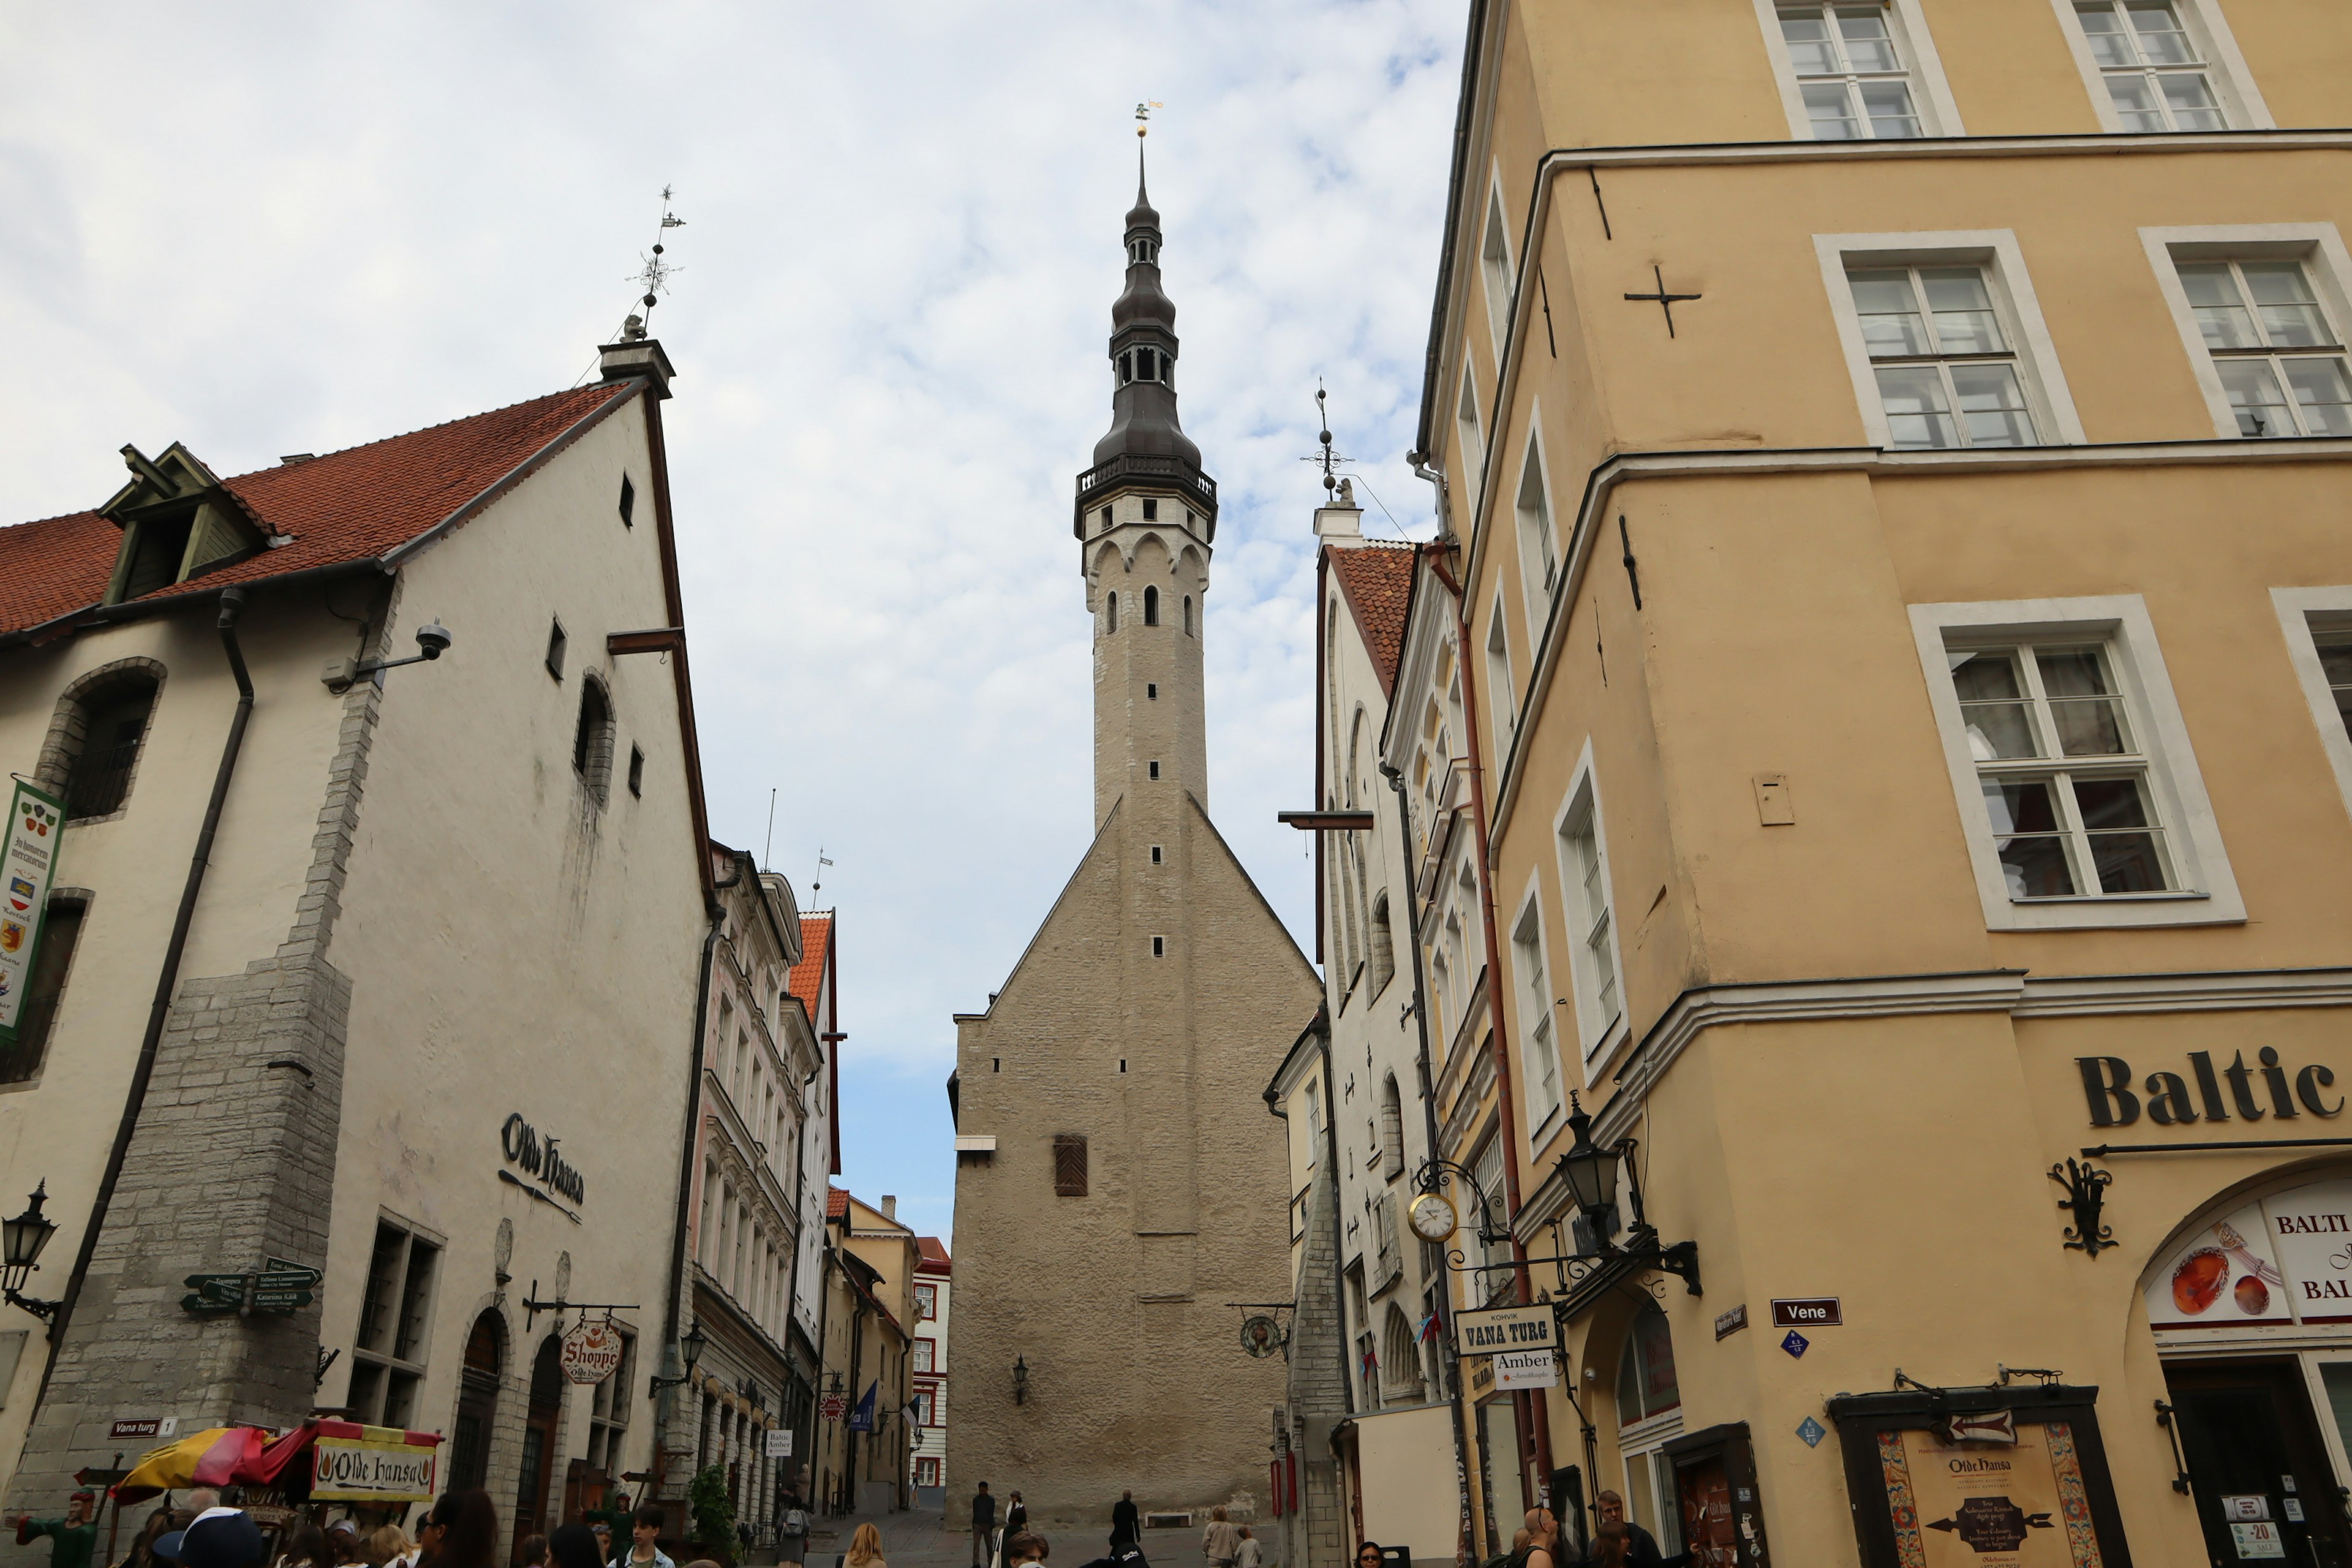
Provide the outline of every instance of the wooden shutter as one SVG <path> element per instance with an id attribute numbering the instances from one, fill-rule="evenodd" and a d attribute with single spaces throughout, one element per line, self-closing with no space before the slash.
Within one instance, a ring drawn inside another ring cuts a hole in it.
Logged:
<path id="1" fill-rule="evenodd" d="M 1087 1194 L 1087 1144 L 1085 1135 L 1057 1134 L 1054 1140 L 1054 1160 L 1055 1189 L 1056 1195 L 1083 1196 Z"/>

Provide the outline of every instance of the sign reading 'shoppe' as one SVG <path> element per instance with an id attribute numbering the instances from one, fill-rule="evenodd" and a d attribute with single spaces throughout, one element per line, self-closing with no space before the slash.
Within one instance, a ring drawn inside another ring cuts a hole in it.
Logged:
<path id="1" fill-rule="evenodd" d="M 2188 1075 L 2162 1070 L 2152 1072 L 2137 1087 L 2132 1063 L 2114 1056 L 2076 1058 L 2091 1125 L 2101 1128 L 2136 1123 L 2144 1106 L 2150 1120 L 2162 1126 L 2231 1121 L 2232 1117 L 2253 1122 L 2271 1116 L 2287 1120 L 2305 1113 L 2329 1119 L 2345 1110 L 2346 1097 L 2329 1092 L 2336 1079 L 2332 1069 L 2317 1063 L 2294 1068 L 2283 1065 L 2278 1050 L 2263 1046 L 2251 1065 L 2240 1050 L 2228 1066 L 2217 1068 L 2210 1051 L 2187 1052 Z"/>
<path id="2" fill-rule="evenodd" d="M 502 1149 L 507 1161 L 539 1179 L 543 1185 L 578 1204 L 584 1202 L 584 1179 L 579 1170 L 562 1158 L 557 1151 L 559 1140 L 552 1135 L 542 1136 L 519 1111 L 507 1117 L 501 1131 Z"/>

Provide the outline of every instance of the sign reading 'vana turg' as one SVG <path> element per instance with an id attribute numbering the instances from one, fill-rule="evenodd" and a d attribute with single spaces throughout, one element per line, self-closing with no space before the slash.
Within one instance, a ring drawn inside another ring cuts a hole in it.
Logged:
<path id="1" fill-rule="evenodd" d="M 1556 1327 L 1551 1307 L 1548 1303 L 1457 1312 L 1454 1321 L 1457 1347 L 1462 1355 L 1484 1355 L 1506 1352 L 1550 1351 L 1558 1345 Z"/>

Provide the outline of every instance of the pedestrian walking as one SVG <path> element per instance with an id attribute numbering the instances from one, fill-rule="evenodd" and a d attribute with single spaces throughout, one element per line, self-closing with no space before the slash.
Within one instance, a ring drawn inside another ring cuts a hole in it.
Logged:
<path id="1" fill-rule="evenodd" d="M 972 1536 L 971 1563 L 974 1568 L 989 1568 L 992 1559 L 994 1542 L 993 1534 L 997 1521 L 997 1504 L 986 1480 L 979 1481 L 971 1506 L 971 1522 Z M 77 1564 L 72 1568 L 86 1568 L 86 1564 Z"/>
<path id="2" fill-rule="evenodd" d="M 534 1533 L 524 1539 L 517 1549 L 516 1561 L 519 1568 L 548 1568 L 549 1538 L 545 1534 Z"/>
<path id="3" fill-rule="evenodd" d="M 164 1534 L 154 1546 L 156 1556 L 187 1568 L 259 1568 L 268 1557 L 268 1545 L 257 1523 L 242 1510 L 215 1506 L 204 1510 L 184 1530 Z"/>
<path id="4" fill-rule="evenodd" d="M 1377 1543 L 1370 1541 L 1365 1541 L 1360 1543 L 1356 1556 L 1357 1568 L 1381 1568 L 1383 1549 Z"/>
<path id="5" fill-rule="evenodd" d="M 1003 1551 L 1007 1568 L 1023 1568 L 1026 1565 L 1042 1564 L 1049 1554 L 1050 1548 L 1045 1537 L 1026 1530 L 1014 1533 L 1009 1528 Z"/>
<path id="6" fill-rule="evenodd" d="M 358 1525 L 347 1518 L 334 1521 L 326 1529 L 329 1560 L 333 1568 L 355 1568 L 363 1561 L 360 1547 Z"/>
<path id="7" fill-rule="evenodd" d="M 115 1568 L 158 1568 L 153 1553 L 153 1543 L 174 1527 L 173 1510 L 167 1506 L 160 1506 L 152 1511 L 122 1560 Z"/>
<path id="8" fill-rule="evenodd" d="M 362 1561 L 372 1568 L 415 1568 L 417 1549 L 414 1541 L 399 1524 L 387 1521 L 368 1534 L 362 1543 Z"/>
<path id="9" fill-rule="evenodd" d="M 1633 1531 L 1641 1528 L 1624 1520 L 1603 1521 L 1596 1532 L 1591 1550 L 1584 1560 L 1584 1568 L 1631 1568 L 1638 1560 L 1634 1554 Z M 1682 1553 L 1672 1561 L 1683 1562 L 1687 1560 L 1689 1553 Z M 1653 1541 L 1652 1547 L 1654 1555 L 1655 1546 Z"/>
<path id="10" fill-rule="evenodd" d="M 1114 1555 L 1120 1545 L 1139 1543 L 1139 1510 L 1133 1500 L 1131 1490 L 1123 1491 L 1122 1498 L 1113 1508 L 1110 1543 Z"/>
<path id="11" fill-rule="evenodd" d="M 1244 1525 L 1239 1529 L 1240 1542 L 1235 1568 L 1261 1568 L 1262 1557 L 1262 1545 L 1255 1539 L 1251 1526 Z"/>
<path id="12" fill-rule="evenodd" d="M 497 1542 L 499 1531 L 496 1509 L 486 1491 L 478 1489 L 443 1492 L 419 1523 L 417 1568 L 499 1568 Z"/>
<path id="13" fill-rule="evenodd" d="M 1211 1568 L 1234 1568 L 1239 1553 L 1240 1532 L 1228 1520 L 1226 1509 L 1222 1505 L 1212 1509 L 1210 1523 L 1203 1529 L 1202 1548 Z"/>
<path id="14" fill-rule="evenodd" d="M 305 1519 L 286 1536 L 284 1548 L 278 1560 L 278 1568 L 334 1568 L 329 1558 L 326 1534 L 314 1523 Z M 536 1561 L 526 1556 L 525 1563 Z"/>
<path id="15" fill-rule="evenodd" d="M 587 1524 L 575 1522 L 561 1526 L 548 1538 L 546 1561 L 549 1568 L 603 1568 L 607 1559 L 603 1555 L 595 1531 Z"/>
<path id="16" fill-rule="evenodd" d="M 859 1525 L 854 1534 L 845 1560 L 846 1568 L 888 1568 L 883 1554 L 878 1529 L 869 1521 Z"/>
<path id="17" fill-rule="evenodd" d="M 1028 1513 L 1019 1490 L 1015 1489 L 1010 1493 L 1003 1527 L 1003 1538 L 1008 1543 L 1014 1535 L 1027 1529 Z"/>
<path id="18" fill-rule="evenodd" d="M 1527 1510 L 1526 1526 L 1529 1538 L 1523 1560 L 1526 1568 L 1559 1568 L 1559 1531 L 1556 1518 L 1547 1508 L 1538 1507 Z"/>
<path id="19" fill-rule="evenodd" d="M 26 1545 L 38 1537 L 48 1536 L 53 1540 L 50 1554 L 51 1568 L 89 1568 L 98 1538 L 94 1519 L 95 1494 L 87 1489 L 71 1492 L 62 1519 L 37 1520 L 21 1513 L 15 1521 L 16 1544 Z"/>
<path id="20" fill-rule="evenodd" d="M 806 1543 L 812 1524 L 811 1518 L 795 1488 L 785 1491 L 779 1516 L 777 1536 L 778 1564 L 800 1564 L 804 1562 Z"/>
<path id="21" fill-rule="evenodd" d="M 632 1541 L 630 1546 L 612 1558 L 616 1568 L 625 1563 L 635 1568 L 677 1568 L 672 1560 L 658 1548 L 657 1539 L 665 1520 L 664 1510 L 656 1503 L 645 1503 L 636 1510 L 632 1525 Z M 433 1568 L 429 1563 L 419 1568 Z"/>
<path id="22" fill-rule="evenodd" d="M 1627 1546 L 1625 1561 L 1633 1568 L 1684 1568 L 1692 1562 L 1694 1553 L 1687 1550 L 1669 1557 L 1664 1555 L 1654 1535 L 1641 1524 L 1627 1519 L 1622 1497 L 1613 1489 L 1603 1489 L 1595 1498 L 1602 1525 L 1618 1524 L 1624 1526 Z"/>

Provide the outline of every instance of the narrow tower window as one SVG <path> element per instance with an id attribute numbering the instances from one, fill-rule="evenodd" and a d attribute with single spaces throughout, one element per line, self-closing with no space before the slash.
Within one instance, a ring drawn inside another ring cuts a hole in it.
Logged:
<path id="1" fill-rule="evenodd" d="M 1158 521 L 1157 499 L 1147 498 L 1142 500 L 1142 516 L 1145 521 Z"/>
<path id="2" fill-rule="evenodd" d="M 1159 761 L 1153 760 L 1148 763 L 1150 779 L 1156 781 L 1160 778 L 1160 764 Z"/>
<path id="3" fill-rule="evenodd" d="M 1106 505 L 1100 509 L 1100 527 L 1104 530 L 1108 530 L 1112 526 L 1114 516 L 1112 506 Z"/>
<path id="4" fill-rule="evenodd" d="M 1154 865 L 1160 865 L 1163 863 L 1163 846 L 1154 845 L 1150 847 L 1150 863 Z"/>
<path id="5" fill-rule="evenodd" d="M 551 621 L 545 656 L 545 665 L 551 676 L 559 680 L 562 680 L 565 657 L 568 641 L 567 636 L 558 618 Z"/>
<path id="6" fill-rule="evenodd" d="M 625 473 L 623 477 L 619 498 L 618 508 L 619 516 L 625 526 L 633 527 L 634 518 L 635 489 L 632 479 Z"/>
<path id="7" fill-rule="evenodd" d="M 1116 592 L 1112 592 L 1106 595 L 1107 632 L 1115 634 L 1118 628 L 1118 598 Z"/>
<path id="8" fill-rule="evenodd" d="M 1156 935 L 1151 938 L 1152 949 L 1152 956 L 1157 958 L 1165 956 L 1165 940 L 1164 936 Z"/>
<path id="9" fill-rule="evenodd" d="M 1157 700 L 1157 683 L 1147 683 L 1147 700 Z"/>
<path id="10" fill-rule="evenodd" d="M 1192 609 L 1192 601 L 1188 594 L 1182 600 L 1183 630 L 1187 637 L 1193 634 Z"/>
<path id="11" fill-rule="evenodd" d="M 1160 595 L 1156 585 L 1146 585 L 1143 595 L 1143 620 L 1146 626 L 1157 626 L 1160 623 Z"/>

